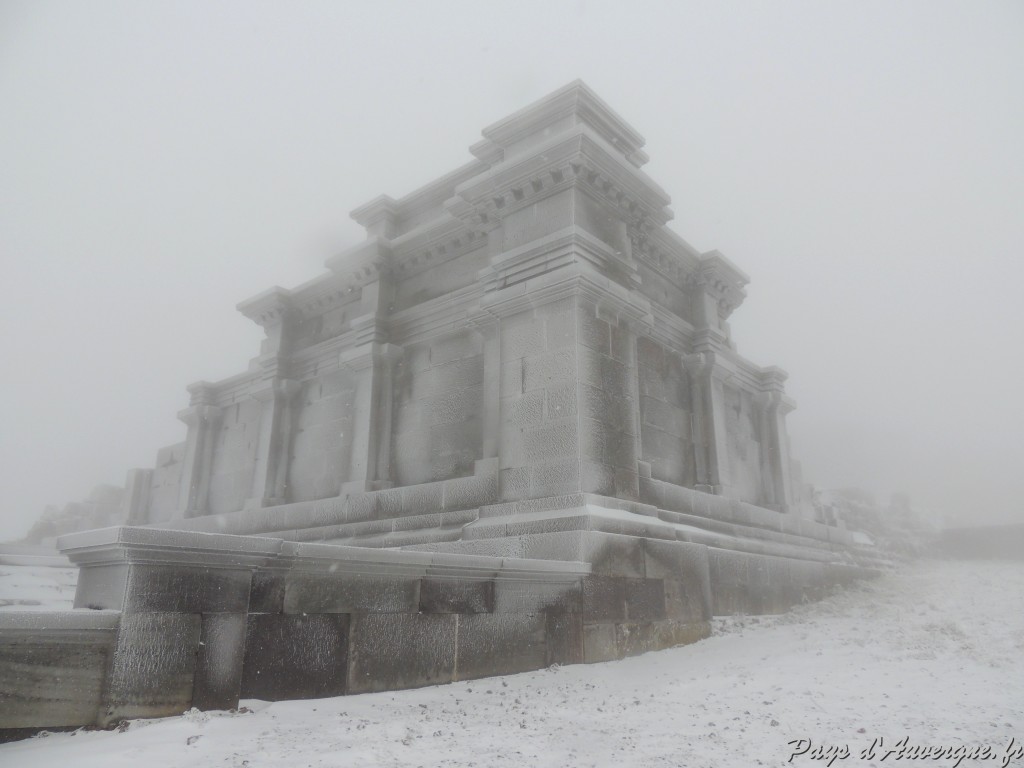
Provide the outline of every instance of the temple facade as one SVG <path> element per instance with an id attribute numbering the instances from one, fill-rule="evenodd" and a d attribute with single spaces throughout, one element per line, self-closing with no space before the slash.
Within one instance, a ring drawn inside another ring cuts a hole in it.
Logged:
<path id="1" fill-rule="evenodd" d="M 130 524 L 260 534 L 374 546 L 403 546 L 459 540 L 507 510 L 577 508 L 580 494 L 688 513 L 705 496 L 792 518 L 801 518 L 784 418 L 794 405 L 785 394 L 783 370 L 755 365 L 737 354 L 727 320 L 744 298 L 747 276 L 719 252 L 700 253 L 665 226 L 672 217 L 667 193 L 644 173 L 644 139 L 579 80 L 483 130 L 469 163 L 398 200 L 382 195 L 351 213 L 366 230 L 365 241 L 328 261 L 327 272 L 293 289 L 275 287 L 238 305 L 240 311 L 264 328 L 267 337 L 247 370 L 223 381 L 191 384 L 189 407 L 178 414 L 187 427 L 186 441 L 159 451 L 155 467 L 129 473 L 127 502 Z"/>

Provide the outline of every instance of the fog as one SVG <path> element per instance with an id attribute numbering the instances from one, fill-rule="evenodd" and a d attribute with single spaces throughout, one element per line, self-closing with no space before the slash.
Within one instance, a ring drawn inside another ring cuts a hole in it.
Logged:
<path id="1" fill-rule="evenodd" d="M 98 482 L 123 484 L 126 469 L 152 465 L 158 447 L 183 440 L 185 429 L 175 415 L 188 401 L 185 384 L 238 373 L 257 352 L 262 330 L 235 311 L 234 304 L 275 284 L 290 288 L 319 274 L 325 259 L 363 238 L 347 212 L 382 193 L 397 197 L 468 161 L 481 128 L 580 77 L 647 139 L 648 173 L 672 195 L 673 229 L 702 251 L 718 249 L 751 276 L 747 300 L 731 319 L 740 353 L 759 364 L 782 366 L 798 408 L 789 417 L 790 434 L 806 479 L 821 487 L 861 486 L 883 496 L 898 489 L 952 525 L 1023 520 L 1024 337 L 1024 44 L 1024 6 L 1018 2 L 670 2 L 205 3 L 7 2 L 0 4 L 0 321 L 5 372 L 0 379 L 0 539 L 23 535 L 45 505 L 82 498 Z"/>

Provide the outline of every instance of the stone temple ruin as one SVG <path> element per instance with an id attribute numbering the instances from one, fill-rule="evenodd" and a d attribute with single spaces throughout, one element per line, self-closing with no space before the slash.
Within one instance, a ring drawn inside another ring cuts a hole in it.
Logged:
<path id="1" fill-rule="evenodd" d="M 400 688 L 569 663 L 612 659 L 705 637 L 712 614 L 775 612 L 869 572 L 844 530 L 815 522 L 805 511 L 787 439 L 785 372 L 752 364 L 735 351 L 727 320 L 744 299 L 747 277 L 719 252 L 700 253 L 664 226 L 672 218 L 668 195 L 645 174 L 642 137 L 579 81 L 486 128 L 469 163 L 398 200 L 380 196 L 351 213 L 368 233 L 363 243 L 327 261 L 328 271 L 291 290 L 275 287 L 238 305 L 267 335 L 248 369 L 222 381 L 191 384 L 186 440 L 160 451 L 154 468 L 131 471 L 125 501 L 130 526 L 62 536 L 59 547 L 80 569 L 75 612 L 0 617 L 0 687 L 9 701 L 0 728 L 73 725 L 236 705 L 240 697 L 282 699 Z"/>

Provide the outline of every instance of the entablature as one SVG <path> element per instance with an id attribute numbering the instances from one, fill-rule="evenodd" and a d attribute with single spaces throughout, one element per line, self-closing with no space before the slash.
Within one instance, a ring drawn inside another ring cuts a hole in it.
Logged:
<path id="1" fill-rule="evenodd" d="M 579 79 L 482 130 L 483 140 L 472 146 L 471 151 L 476 157 L 491 163 L 506 159 L 518 150 L 525 151 L 522 145 L 535 136 L 544 136 L 564 125 L 582 124 L 589 127 L 617 150 L 629 163 L 638 168 L 649 160 L 643 149 L 645 139 Z"/>
<path id="2" fill-rule="evenodd" d="M 473 228 L 486 230 L 504 217 L 568 187 L 581 187 L 616 211 L 628 223 L 643 227 L 660 226 L 672 218 L 668 195 L 641 171 L 623 161 L 613 147 L 586 125 L 575 125 L 568 130 L 542 142 L 528 154 L 510 159 L 459 185 L 454 198 L 445 204 L 446 209 Z"/>

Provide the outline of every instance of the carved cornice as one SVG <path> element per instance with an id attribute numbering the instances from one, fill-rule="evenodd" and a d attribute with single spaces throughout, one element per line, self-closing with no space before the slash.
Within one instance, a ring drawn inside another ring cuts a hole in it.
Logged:
<path id="1" fill-rule="evenodd" d="M 749 278 L 718 251 L 714 250 L 702 255 L 699 265 L 687 278 L 690 286 L 711 296 L 717 301 L 719 317 L 725 320 L 737 308 L 741 305 L 746 296 L 744 286 L 749 282 Z"/>
<path id="2" fill-rule="evenodd" d="M 579 79 L 542 99 L 489 126 L 482 131 L 484 140 L 471 147 L 471 152 L 480 159 L 493 163 L 506 156 L 508 150 L 531 136 L 540 135 L 554 126 L 568 122 L 586 125 L 610 144 L 630 163 L 636 167 L 641 166 L 649 159 L 642 149 L 645 143 L 643 137 L 617 114 L 587 86 Z"/>
<path id="3" fill-rule="evenodd" d="M 338 275 L 344 285 L 346 291 L 355 289 L 378 280 L 383 276 L 390 275 L 392 268 L 392 249 L 390 240 L 382 236 L 371 236 L 361 243 L 328 259 L 326 265 L 331 271 Z"/>
<path id="4" fill-rule="evenodd" d="M 394 199 L 386 195 L 381 195 L 374 199 L 350 212 L 350 217 L 366 229 L 371 236 L 393 237 L 396 233 L 396 224 L 399 214 L 399 205 Z"/>
<path id="5" fill-rule="evenodd" d="M 606 142 L 585 125 L 579 125 L 571 131 L 560 135 L 534 149 L 528 155 L 510 160 L 457 186 L 455 197 L 444 205 L 448 211 L 465 222 L 467 227 L 485 230 L 509 214 L 569 187 L 578 186 L 614 209 L 629 223 L 660 225 L 672 218 L 668 195 L 643 173 L 625 163 Z"/>
<path id="6" fill-rule="evenodd" d="M 214 404 L 218 394 L 216 384 L 206 381 L 198 381 L 187 386 L 186 389 L 190 396 L 190 406 L 202 406 Z"/>
<path id="7" fill-rule="evenodd" d="M 243 315 L 266 328 L 280 323 L 291 314 L 294 308 L 292 302 L 292 291 L 276 286 L 239 303 L 236 307 Z"/>
<path id="8" fill-rule="evenodd" d="M 222 408 L 210 405 L 196 405 L 179 411 L 177 415 L 180 420 L 190 427 L 195 427 L 200 425 L 211 426 L 215 426 L 219 421 L 222 415 Z"/>
<path id="9" fill-rule="evenodd" d="M 393 274 L 402 279 L 421 273 L 449 260 L 459 257 L 483 247 L 486 243 L 486 235 L 481 229 L 467 228 L 463 222 L 446 214 L 445 219 L 409 233 L 401 239 L 392 242 L 393 256 Z"/>
<path id="10" fill-rule="evenodd" d="M 691 276 L 699 264 L 699 256 L 692 254 L 687 250 L 688 246 L 665 227 L 647 227 L 640 229 L 632 227 L 630 233 L 634 259 L 641 262 L 680 289 L 686 289 L 692 286 Z"/>

